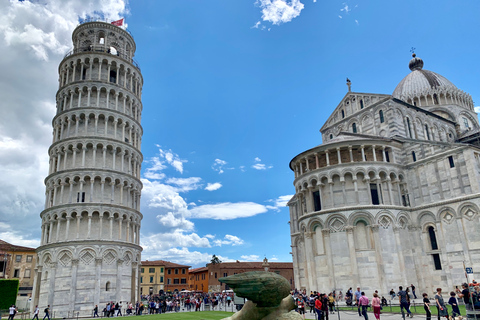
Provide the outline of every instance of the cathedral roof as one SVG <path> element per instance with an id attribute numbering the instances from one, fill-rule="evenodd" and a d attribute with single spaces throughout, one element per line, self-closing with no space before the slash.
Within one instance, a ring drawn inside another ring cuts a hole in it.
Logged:
<path id="1" fill-rule="evenodd" d="M 413 54 L 413 58 L 410 60 L 409 65 L 411 72 L 398 84 L 393 93 L 393 97 L 405 101 L 415 98 L 430 96 L 436 93 L 454 94 L 460 91 L 454 84 L 444 77 L 434 72 L 423 69 L 424 61 Z"/>

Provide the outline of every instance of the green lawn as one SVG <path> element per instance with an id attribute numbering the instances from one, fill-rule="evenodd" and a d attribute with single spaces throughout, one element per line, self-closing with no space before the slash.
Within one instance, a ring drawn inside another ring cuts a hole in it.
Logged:
<path id="1" fill-rule="evenodd" d="M 173 312 L 162 314 L 149 315 L 145 315 L 138 317 L 132 317 L 132 320 L 191 320 L 218 320 L 226 318 L 232 315 L 232 312 L 216 311 L 203 311 L 199 312 L 179 312 L 177 313 Z M 129 316 L 125 318 L 130 318 Z"/>
<path id="2" fill-rule="evenodd" d="M 380 311 L 383 313 L 401 313 L 400 308 L 399 306 L 384 306 L 382 310 Z M 425 314 L 425 309 L 424 311 L 423 305 L 412 305 L 411 304 L 410 309 L 413 314 Z M 338 309 L 345 311 L 357 311 L 357 307 L 341 307 Z M 465 305 L 459 305 L 459 308 L 462 315 L 465 315 Z M 432 315 L 437 315 L 437 309 L 435 306 L 431 306 L 431 311 Z M 451 314 L 452 308 L 449 306 L 447 306 L 449 314 Z M 369 308 L 369 312 L 373 312 L 373 308 Z"/>

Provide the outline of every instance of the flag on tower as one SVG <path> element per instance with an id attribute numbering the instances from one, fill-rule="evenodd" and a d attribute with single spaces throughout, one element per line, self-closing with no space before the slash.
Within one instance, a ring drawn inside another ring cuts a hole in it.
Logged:
<path id="1" fill-rule="evenodd" d="M 124 18 L 122 18 L 122 19 L 111 22 L 112 25 L 118 26 L 122 26 L 124 21 Z"/>

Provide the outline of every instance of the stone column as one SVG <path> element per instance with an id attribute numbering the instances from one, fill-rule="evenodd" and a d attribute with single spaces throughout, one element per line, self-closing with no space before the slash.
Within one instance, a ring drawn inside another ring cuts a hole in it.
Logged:
<path id="1" fill-rule="evenodd" d="M 71 281 L 69 297 L 69 311 L 70 309 L 73 313 L 75 309 L 76 300 L 76 296 L 77 272 L 79 259 L 72 259 L 71 264 L 72 264 L 71 277 Z"/>
<path id="2" fill-rule="evenodd" d="M 325 149 L 326 161 L 327 166 L 330 166 L 329 156 L 329 152 L 330 151 L 326 150 Z"/>
<path id="3" fill-rule="evenodd" d="M 57 262 L 52 262 L 50 266 L 49 267 L 49 271 L 50 271 L 48 275 L 49 279 L 49 284 L 48 295 L 47 299 L 48 303 L 47 304 L 51 306 L 55 306 L 54 305 L 55 287 L 56 273 Z"/>
<path id="4" fill-rule="evenodd" d="M 118 259 L 117 262 L 116 281 L 116 301 L 122 301 L 121 291 L 122 287 L 122 282 L 123 272 L 122 268 L 124 260 L 122 259 Z"/>
<path id="5" fill-rule="evenodd" d="M 352 277 L 352 279 L 359 279 L 356 281 L 360 282 L 360 280 L 358 276 L 358 267 L 356 255 L 355 241 L 353 232 L 355 227 L 351 226 L 346 226 L 345 228 L 347 239 L 349 250 L 351 269 L 350 273 Z M 362 284 L 358 283 L 356 284 L 362 286 L 360 285 Z"/>
<path id="6" fill-rule="evenodd" d="M 96 258 L 95 261 L 95 278 L 94 297 L 94 304 L 96 305 L 100 305 L 100 295 L 101 279 L 101 275 L 102 259 L 100 258 Z M 133 302 L 135 300 L 131 300 L 133 304 Z"/>
<path id="7" fill-rule="evenodd" d="M 338 147 L 336 148 L 337 154 L 338 164 L 339 164 L 343 163 L 341 161 L 341 155 L 340 148 Z"/>
<path id="8" fill-rule="evenodd" d="M 33 313 L 32 311 L 36 308 L 34 307 L 39 304 L 40 289 L 42 276 L 42 268 L 44 268 L 40 265 L 38 265 L 34 270 L 35 275 L 34 279 L 33 288 L 33 302 L 30 306 L 30 312 Z"/>
<path id="9" fill-rule="evenodd" d="M 319 169 L 319 164 L 318 153 L 314 153 L 315 157 L 316 169 Z"/>
<path id="10" fill-rule="evenodd" d="M 375 252 L 377 271 L 379 283 L 381 290 L 379 291 L 383 291 L 387 292 L 387 288 L 388 284 L 385 280 L 385 271 L 384 267 L 385 267 L 383 260 L 382 251 L 382 243 L 379 234 L 379 225 L 372 225 L 371 230 L 373 234 Z"/>
<path id="11" fill-rule="evenodd" d="M 350 162 L 354 162 L 352 148 L 351 146 L 348 147 L 350 158 Z"/>
<path id="12" fill-rule="evenodd" d="M 331 281 L 329 288 L 334 287 L 336 288 L 335 269 L 333 266 L 333 257 L 331 249 L 330 238 L 330 229 L 322 229 L 322 233 L 324 242 L 325 252 L 327 258 L 328 268 L 328 273 L 330 276 L 328 277 Z"/>
<path id="13" fill-rule="evenodd" d="M 401 244 L 400 235 L 400 228 L 396 227 L 393 227 L 397 252 L 398 256 L 400 273 L 400 277 L 401 283 L 407 283 L 406 277 L 405 266 L 405 262 L 403 253 L 403 249 Z"/>
<path id="14" fill-rule="evenodd" d="M 71 216 L 67 216 L 66 219 L 66 227 L 65 240 L 68 240 L 69 238 L 70 221 L 73 219 Z"/>
<path id="15" fill-rule="evenodd" d="M 307 272 L 306 277 L 308 280 L 308 285 L 309 287 L 307 291 L 318 291 L 317 284 L 316 271 L 315 260 L 315 256 L 313 251 L 312 232 L 307 231 L 309 232 L 305 232 L 305 258 L 306 268 L 305 268 Z"/>

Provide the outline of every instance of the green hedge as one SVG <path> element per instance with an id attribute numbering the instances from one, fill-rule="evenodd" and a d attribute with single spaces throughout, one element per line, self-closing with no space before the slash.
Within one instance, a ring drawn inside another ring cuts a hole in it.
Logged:
<path id="1" fill-rule="evenodd" d="M 0 309 L 8 309 L 12 304 L 16 304 L 16 300 L 19 286 L 19 280 L 17 279 L 1 279 L 0 282 Z"/>

